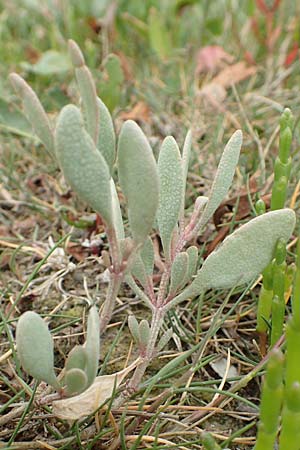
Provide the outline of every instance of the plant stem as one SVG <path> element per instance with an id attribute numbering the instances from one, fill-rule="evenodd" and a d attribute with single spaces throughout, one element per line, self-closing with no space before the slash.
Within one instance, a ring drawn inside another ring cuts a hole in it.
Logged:
<path id="1" fill-rule="evenodd" d="M 110 279 L 108 289 L 104 303 L 102 308 L 100 312 L 100 335 L 105 331 L 107 326 L 111 319 L 112 314 L 114 309 L 115 301 L 119 291 L 122 282 L 124 278 L 125 274 L 121 272 L 117 273 L 111 272 Z"/>
<path id="2" fill-rule="evenodd" d="M 126 390 L 122 394 L 116 402 L 114 402 L 114 407 L 120 407 L 125 401 L 130 393 L 136 391 L 142 379 L 147 368 L 153 357 L 157 340 L 164 318 L 164 309 L 156 307 L 152 316 L 151 326 L 150 329 L 151 331 L 148 344 L 146 349 L 146 353 L 144 358 L 142 358 L 140 364 L 138 364 Z"/>

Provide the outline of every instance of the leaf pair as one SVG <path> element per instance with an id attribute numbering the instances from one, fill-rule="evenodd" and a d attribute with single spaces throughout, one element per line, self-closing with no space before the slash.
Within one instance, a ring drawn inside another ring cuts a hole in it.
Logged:
<path id="1" fill-rule="evenodd" d="M 99 334 L 100 336 L 99 319 L 97 309 L 94 305 L 90 310 L 88 317 L 86 342 L 85 342 L 84 346 L 78 346 L 74 347 L 68 356 L 65 366 L 65 372 L 64 379 L 66 395 L 68 396 L 81 393 L 91 386 L 97 374 L 100 349 L 100 341 Z"/>
<path id="2" fill-rule="evenodd" d="M 45 322 L 39 315 L 32 311 L 28 311 L 21 316 L 18 322 L 16 335 L 17 351 L 22 366 L 27 373 L 40 381 L 44 381 L 60 392 L 62 388 L 55 374 L 54 367 L 53 339 Z M 72 395 L 83 391 L 89 387 L 93 382 L 97 374 L 100 344 L 99 335 L 99 321 L 97 309 L 94 305 L 90 310 L 88 317 L 87 334 L 85 345 L 75 347 L 70 353 L 66 362 L 64 383 L 66 395 Z"/>
<path id="3" fill-rule="evenodd" d="M 179 253 L 175 258 L 171 270 L 171 278 L 169 291 L 169 295 L 172 297 L 189 282 L 192 278 L 196 271 L 198 259 L 198 252 L 197 247 L 191 246 L 184 252 Z"/>

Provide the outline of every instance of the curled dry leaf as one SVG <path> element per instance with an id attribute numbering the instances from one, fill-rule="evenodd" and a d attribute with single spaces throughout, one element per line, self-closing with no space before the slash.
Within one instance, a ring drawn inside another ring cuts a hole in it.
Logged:
<path id="1" fill-rule="evenodd" d="M 223 69 L 218 75 L 213 78 L 212 82 L 226 88 L 230 87 L 232 84 L 236 84 L 252 76 L 257 72 L 257 68 L 253 66 L 248 66 L 244 61 L 240 61 Z"/>
<path id="2" fill-rule="evenodd" d="M 59 400 L 52 403 L 52 413 L 57 417 L 72 422 L 76 420 L 84 418 L 90 415 L 102 405 L 112 394 L 115 388 L 117 388 L 130 371 L 132 371 L 137 365 L 140 359 L 137 359 L 129 366 L 123 370 L 110 375 L 100 376 L 96 377 L 92 385 L 85 391 L 83 393 L 70 398 Z"/>

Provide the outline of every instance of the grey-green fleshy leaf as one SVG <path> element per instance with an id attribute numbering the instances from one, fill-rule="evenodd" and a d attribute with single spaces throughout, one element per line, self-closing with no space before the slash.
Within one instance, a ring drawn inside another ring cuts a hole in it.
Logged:
<path id="1" fill-rule="evenodd" d="M 140 251 L 135 257 L 134 262 L 132 265 L 131 269 L 131 273 L 134 278 L 138 280 L 141 284 L 141 285 L 145 287 L 147 283 L 147 276 L 145 266 L 141 256 Z"/>
<path id="2" fill-rule="evenodd" d="M 148 276 L 152 276 L 153 272 L 154 264 L 154 251 L 152 239 L 148 236 L 140 252 L 141 257 L 143 261 L 145 267 L 146 273 Z"/>
<path id="3" fill-rule="evenodd" d="M 111 177 L 110 182 L 111 186 L 112 208 L 113 223 L 116 234 L 117 239 L 120 240 L 125 238 L 124 228 L 122 216 L 120 206 L 119 200 L 114 181 Z"/>
<path id="4" fill-rule="evenodd" d="M 73 105 L 67 105 L 62 110 L 58 118 L 55 135 L 55 145 L 57 158 L 64 174 L 66 180 L 82 200 L 86 201 L 93 209 L 99 213 L 108 226 L 113 225 L 110 175 L 108 167 L 102 155 L 96 148 L 91 137 L 84 128 L 83 120 L 79 109 Z"/>
<path id="5" fill-rule="evenodd" d="M 186 278 L 186 274 L 188 269 L 188 262 L 189 260 L 187 252 L 180 252 L 176 257 L 172 265 L 171 273 L 171 277 L 170 288 L 169 290 L 171 295 L 174 295 L 177 291 L 183 284 Z"/>
<path id="6" fill-rule="evenodd" d="M 139 324 L 138 330 L 139 332 L 139 342 L 143 347 L 147 347 L 149 341 L 150 335 L 150 327 L 148 321 L 145 319 L 143 319 Z"/>
<path id="7" fill-rule="evenodd" d="M 118 145 L 118 170 L 121 187 L 127 199 L 129 223 L 133 237 L 136 243 L 142 243 L 150 232 L 154 222 L 158 204 L 158 179 L 156 163 L 150 146 L 146 137 L 138 125 L 134 122 L 130 120 L 124 123 L 121 130 Z"/>
<path id="8" fill-rule="evenodd" d="M 191 150 L 192 146 L 192 134 L 191 130 L 189 130 L 186 135 L 183 147 L 182 154 L 182 160 L 183 182 L 183 195 L 181 209 L 182 210 L 181 214 L 182 218 L 184 214 L 185 202 L 185 198 L 186 186 L 188 171 L 190 159 Z"/>
<path id="9" fill-rule="evenodd" d="M 52 156 L 54 156 L 54 142 L 53 135 L 49 121 L 46 113 L 37 96 L 30 86 L 20 76 L 13 72 L 9 77 L 9 78 L 16 92 L 22 101 L 26 117 L 31 124 L 36 134 L 41 141 Z"/>
<path id="10" fill-rule="evenodd" d="M 187 249 L 188 259 L 188 264 L 187 273 L 186 282 L 190 280 L 192 280 L 191 279 L 195 273 L 197 268 L 198 258 L 198 250 L 196 246 L 192 246 Z"/>
<path id="11" fill-rule="evenodd" d="M 76 368 L 83 370 L 85 370 L 85 368 L 87 363 L 88 355 L 86 349 L 82 347 L 84 346 L 76 345 L 70 352 L 66 361 L 65 366 L 66 371 Z"/>
<path id="12" fill-rule="evenodd" d="M 106 161 L 111 173 L 112 173 L 113 163 L 114 165 L 116 154 L 116 138 L 112 119 L 109 110 L 100 98 L 97 98 L 98 105 L 100 116 L 99 125 L 99 129 L 97 147 L 102 154 Z"/>
<path id="13" fill-rule="evenodd" d="M 18 322 L 17 327 L 16 336 L 17 352 L 22 366 L 26 372 L 36 379 L 44 381 L 58 390 L 61 388 L 55 375 L 54 368 L 53 340 L 46 324 L 40 316 L 34 312 L 28 311 L 21 316 Z"/>
<path id="14" fill-rule="evenodd" d="M 277 241 L 280 237 L 287 241 L 290 237 L 295 226 L 295 213 L 290 209 L 282 209 L 264 214 L 257 217 L 241 227 L 224 240 L 220 247 L 208 256 L 190 287 L 195 295 L 209 288 L 228 288 L 244 284 L 251 281 L 254 277 L 260 274 L 272 259 Z"/>
<path id="15" fill-rule="evenodd" d="M 69 396 L 81 393 L 82 392 L 87 388 L 88 383 L 88 379 L 86 373 L 82 370 L 78 368 L 72 368 L 66 372 L 64 379 L 66 386 L 66 395 Z"/>
<path id="16" fill-rule="evenodd" d="M 231 185 L 235 171 L 239 158 L 242 142 L 242 134 L 241 130 L 237 130 L 231 137 L 224 149 L 221 159 L 219 163 L 216 175 L 214 179 L 208 201 L 199 222 L 197 226 L 197 230 L 200 230 L 208 221 L 212 216 L 226 195 Z"/>
<path id="17" fill-rule="evenodd" d="M 136 343 L 139 343 L 139 326 L 138 322 L 136 318 L 132 313 L 128 318 L 128 326 L 131 333 Z"/>
<path id="18" fill-rule="evenodd" d="M 89 311 L 87 325 L 87 335 L 84 347 L 87 352 L 88 356 L 86 371 L 88 382 L 87 387 L 91 385 L 95 378 L 97 374 L 98 368 L 98 364 L 100 352 L 100 334 L 99 317 L 98 312 L 96 306 L 92 306 Z"/>
<path id="19" fill-rule="evenodd" d="M 152 276 L 153 272 L 154 262 L 154 252 L 153 245 L 152 241 L 150 237 L 148 237 L 145 242 L 142 248 L 136 256 L 131 270 L 132 275 L 144 286 L 147 284 L 147 277 Z"/>
<path id="20" fill-rule="evenodd" d="M 178 146 L 174 138 L 169 136 L 163 141 L 158 160 L 159 188 L 159 206 L 157 214 L 157 218 L 160 235 L 165 255 L 167 259 L 170 259 L 170 245 L 173 231 L 178 221 L 182 203 L 184 183 L 183 185 L 183 174 L 182 163 Z"/>
<path id="21" fill-rule="evenodd" d="M 94 80 L 89 69 L 85 64 L 84 58 L 79 47 L 73 40 L 69 40 L 69 50 L 72 61 L 75 68 L 75 74 L 79 89 L 83 107 L 84 115 L 86 120 L 87 130 L 95 143 L 98 143 L 99 123 L 99 117 L 100 113 L 98 103 L 98 99 Z"/>

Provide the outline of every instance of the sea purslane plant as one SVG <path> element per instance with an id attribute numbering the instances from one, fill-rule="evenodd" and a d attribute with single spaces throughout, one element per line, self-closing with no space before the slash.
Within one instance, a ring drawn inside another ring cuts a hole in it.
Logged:
<path id="1" fill-rule="evenodd" d="M 58 116 L 55 126 L 51 124 L 36 94 L 18 74 L 11 74 L 10 79 L 23 104 L 24 110 L 37 136 L 57 162 L 67 182 L 81 199 L 100 215 L 105 228 L 110 254 L 109 283 L 105 299 L 100 307 L 99 319 L 96 305 L 89 310 L 86 343 L 72 349 L 67 359 L 63 376 L 57 379 L 53 367 L 53 345 L 49 330 L 39 315 L 29 311 L 20 318 L 17 329 L 17 351 L 24 369 L 32 376 L 53 386 L 61 397 L 72 397 L 56 402 L 56 413 L 62 417 L 60 406 L 72 408 L 69 419 L 75 419 L 96 409 L 100 403 L 90 405 L 86 410 L 81 406 L 89 396 L 97 397 L 93 390 L 98 382 L 96 377 L 98 365 L 100 334 L 104 333 L 113 313 L 115 302 L 121 285 L 124 281 L 152 312 L 151 323 L 144 319 L 139 323 L 134 316 L 129 316 L 129 328 L 139 348 L 140 357 L 128 386 L 130 392 L 137 389 L 149 363 L 167 343 L 171 336 L 170 330 L 160 333 L 166 314 L 177 305 L 210 289 L 227 289 L 245 284 L 261 273 L 271 260 L 278 240 L 288 241 L 295 226 L 295 213 L 289 208 L 262 214 L 236 230 L 198 267 L 198 248 L 189 243 L 201 233 L 229 190 L 239 158 L 242 142 L 242 131 L 236 131 L 225 146 L 209 196 L 198 196 L 190 218 L 185 214 L 185 192 L 192 141 L 191 131 L 188 132 L 181 152 L 174 138 L 168 135 L 162 143 L 157 162 L 146 136 L 136 122 L 129 120 L 122 125 L 117 141 L 110 113 L 96 93 L 95 84 L 81 52 L 74 41 L 69 41 L 69 48 L 81 99 L 80 108 L 71 104 L 64 107 Z M 160 237 L 164 259 L 164 267 L 158 289 L 154 287 L 154 247 L 150 236 L 154 227 Z M 120 188 L 126 198 L 128 226 L 124 227 L 118 194 Z"/>

